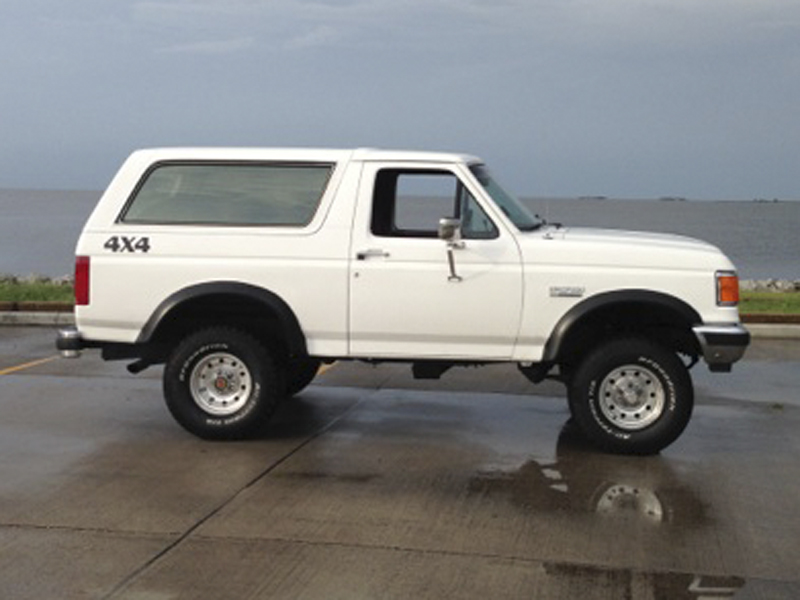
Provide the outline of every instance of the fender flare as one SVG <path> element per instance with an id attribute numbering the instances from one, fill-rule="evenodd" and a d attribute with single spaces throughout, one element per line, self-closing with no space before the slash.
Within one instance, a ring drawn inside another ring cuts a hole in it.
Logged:
<path id="1" fill-rule="evenodd" d="M 206 296 L 221 295 L 231 295 L 243 297 L 264 305 L 265 309 L 276 316 L 282 332 L 287 343 L 290 354 L 303 356 L 307 354 L 305 339 L 297 317 L 285 301 L 277 295 L 269 290 L 252 285 L 233 281 L 217 281 L 189 286 L 174 293 L 159 304 L 143 327 L 137 339 L 137 343 L 146 343 L 150 341 L 159 327 L 172 312 L 186 302 Z"/>
<path id="2" fill-rule="evenodd" d="M 674 296 L 665 293 L 648 290 L 632 289 L 601 293 L 586 299 L 572 307 L 558 322 L 553 329 L 545 345 L 543 361 L 555 362 L 561 352 L 564 341 L 573 327 L 590 314 L 603 309 L 622 304 L 651 305 L 661 308 L 665 308 L 676 314 L 690 326 L 702 323 L 700 315 L 694 308 L 684 301 Z"/>

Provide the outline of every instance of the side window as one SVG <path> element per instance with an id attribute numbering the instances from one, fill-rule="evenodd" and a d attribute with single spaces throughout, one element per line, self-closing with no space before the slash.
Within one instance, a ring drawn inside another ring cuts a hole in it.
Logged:
<path id="1" fill-rule="evenodd" d="M 333 165 L 325 164 L 219 163 L 162 163 L 149 171 L 126 206 L 119 220 L 126 223 L 171 224 L 195 224 L 273 226 L 305 226 L 312 220 L 328 182 Z"/>
<path id="2" fill-rule="evenodd" d="M 371 229 L 374 235 L 385 237 L 407 237 L 436 238 L 439 220 L 444 217 L 454 217 L 462 220 L 462 236 L 466 239 L 491 239 L 497 237 L 498 230 L 474 198 L 453 173 L 446 171 L 432 171 L 384 169 L 377 173 L 374 193 Z"/>
<path id="3" fill-rule="evenodd" d="M 397 178 L 394 206 L 393 226 L 397 231 L 416 232 L 425 235 L 436 236 L 439 218 L 454 215 L 454 202 L 457 180 L 451 174 L 405 173 L 400 173 Z"/>
<path id="4" fill-rule="evenodd" d="M 494 224 L 472 195 L 462 185 L 459 197 L 459 206 L 458 217 L 461 221 L 462 238 L 466 239 L 493 239 L 498 237 L 498 230 Z"/>

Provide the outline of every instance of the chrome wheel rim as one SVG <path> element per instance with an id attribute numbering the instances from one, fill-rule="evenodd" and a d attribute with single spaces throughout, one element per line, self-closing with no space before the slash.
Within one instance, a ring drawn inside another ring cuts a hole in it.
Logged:
<path id="1" fill-rule="evenodd" d="M 252 375 L 246 365 L 237 357 L 228 353 L 215 353 L 202 358 L 193 368 L 190 379 L 191 394 L 196 404 L 206 413 L 217 416 L 227 416 L 235 413 L 245 405 L 249 397 L 253 387 Z"/>
<path id="2" fill-rule="evenodd" d="M 640 430 L 654 423 L 662 415 L 665 404 L 665 390 L 659 378 L 650 369 L 637 365 L 627 365 L 615 369 L 604 378 L 599 388 L 599 407 L 604 417 L 610 422 L 621 429 L 631 431 Z"/>

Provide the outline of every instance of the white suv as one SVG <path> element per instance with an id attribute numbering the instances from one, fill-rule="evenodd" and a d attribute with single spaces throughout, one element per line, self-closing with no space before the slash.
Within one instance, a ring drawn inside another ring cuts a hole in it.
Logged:
<path id="1" fill-rule="evenodd" d="M 139 150 L 125 162 L 88 220 L 77 245 L 75 329 L 61 331 L 56 345 L 70 357 L 87 348 L 100 348 L 105 359 L 132 359 L 131 372 L 164 362 L 164 392 L 169 409 L 182 426 L 203 438 L 239 438 L 257 431 L 282 397 L 298 393 L 312 380 L 322 360 L 409 361 L 417 377 L 436 378 L 453 365 L 513 362 L 534 383 L 550 376 L 566 383 L 571 413 L 586 435 L 601 447 L 615 452 L 655 453 L 676 439 L 690 419 L 694 398 L 688 369 L 702 357 L 713 371 L 726 371 L 742 356 L 750 338 L 737 317 L 738 281 L 733 264 L 716 248 L 703 242 L 675 236 L 576 229 L 543 222 L 502 189 L 477 157 L 451 154 L 368 150 L 204 149 Z"/>

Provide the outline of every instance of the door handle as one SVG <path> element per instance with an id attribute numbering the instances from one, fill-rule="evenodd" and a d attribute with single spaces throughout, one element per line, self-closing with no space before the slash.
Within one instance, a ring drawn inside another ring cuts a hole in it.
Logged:
<path id="1" fill-rule="evenodd" d="M 390 254 L 381 249 L 366 249 L 368 250 L 359 251 L 356 255 L 356 260 L 366 260 L 370 258 L 389 258 Z"/>

